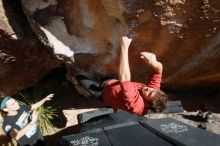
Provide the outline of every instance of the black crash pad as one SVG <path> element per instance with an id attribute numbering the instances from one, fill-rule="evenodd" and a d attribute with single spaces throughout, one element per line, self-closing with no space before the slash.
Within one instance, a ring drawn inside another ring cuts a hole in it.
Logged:
<path id="1" fill-rule="evenodd" d="M 93 129 L 104 127 L 116 124 L 129 122 L 134 121 L 136 121 L 137 122 L 146 117 L 141 116 L 137 116 L 133 114 L 131 114 L 125 111 L 121 110 L 119 110 L 115 113 L 114 113 L 112 108 L 99 108 L 99 109 L 92 111 L 82 113 L 78 115 L 78 122 L 81 123 L 81 132 L 82 132 Z M 183 112 L 183 108 L 181 102 L 182 101 L 169 101 L 168 104 L 168 112 L 166 113 L 174 113 Z"/>
<path id="2" fill-rule="evenodd" d="M 80 131 L 83 132 L 94 129 L 101 128 L 112 125 L 117 124 L 116 121 L 115 121 L 108 115 L 104 115 L 106 116 L 97 117 L 90 120 L 82 124 L 81 125 Z"/>
<path id="3" fill-rule="evenodd" d="M 103 130 L 101 129 L 95 129 L 90 131 L 77 134 L 76 134 L 65 136 L 62 137 L 60 142 L 60 146 L 111 146 L 111 145 Z"/>
<path id="4" fill-rule="evenodd" d="M 168 106 L 167 113 L 178 113 L 183 112 L 183 107 L 181 101 L 168 101 Z"/>
<path id="5" fill-rule="evenodd" d="M 173 145 L 159 137 L 141 125 L 137 122 L 130 122 L 126 123 L 118 124 L 110 126 L 104 128 L 105 132 L 107 135 L 112 146 L 173 146 Z"/>
<path id="6" fill-rule="evenodd" d="M 85 132 L 83 132 L 79 134 L 75 134 L 67 136 L 63 136 L 60 142 L 60 146 L 113 146 L 146 146 L 144 145 L 151 146 L 173 146 L 172 144 L 166 141 L 149 130 L 137 122 L 129 122 L 127 123 L 117 124 L 110 126 L 104 127 L 103 129 L 99 128 L 100 129 L 95 129 Z"/>
<path id="7" fill-rule="evenodd" d="M 92 111 L 82 113 L 78 115 L 78 119 L 79 123 L 84 123 L 88 121 L 93 118 L 95 118 L 101 116 L 107 115 L 114 112 L 112 108 L 99 108 L 99 109 Z"/>
<path id="8" fill-rule="evenodd" d="M 136 116 L 131 114 L 127 112 L 122 110 L 119 110 L 115 113 L 105 114 L 99 114 L 99 116 L 91 118 L 93 116 L 90 116 L 90 118 L 85 118 L 87 119 L 91 119 L 87 121 L 86 122 L 81 124 L 81 132 L 87 131 L 92 129 L 101 128 L 108 126 L 112 126 L 111 125 L 123 123 L 135 121 L 137 122 L 144 118 L 145 117 L 140 116 Z M 80 117 L 85 117 L 89 114 L 85 114 L 86 115 L 82 116 Z M 85 113 L 81 114 L 83 115 Z M 95 115 L 94 112 L 93 115 Z"/>
<path id="9" fill-rule="evenodd" d="M 181 122 L 171 118 L 163 118 L 165 119 L 149 120 L 151 119 L 141 121 L 142 124 L 147 128 L 159 136 L 160 136 L 168 141 L 169 141 L 179 146 L 220 146 L 220 135 L 215 134 L 192 126 Z"/>
<path id="10" fill-rule="evenodd" d="M 112 108 L 99 108 L 99 109 L 92 111 L 82 113 L 78 115 L 78 119 L 79 123 L 84 123 L 94 118 L 101 117 L 101 116 L 110 115 L 113 119 L 117 121 L 117 123 L 121 123 L 123 120 L 123 122 L 136 121 L 140 119 L 140 117 L 134 115 L 122 110 L 118 110 L 115 114 Z M 183 112 L 183 109 L 181 101 L 168 101 L 168 108 L 167 113 L 174 113 Z"/>
<path id="11" fill-rule="evenodd" d="M 115 121 L 115 122 L 119 124 L 120 123 L 133 122 L 133 121 L 137 122 L 143 119 L 144 118 L 146 117 L 141 116 L 137 116 L 133 114 L 131 114 L 123 110 L 119 110 L 115 113 L 112 113 L 108 115 Z"/>

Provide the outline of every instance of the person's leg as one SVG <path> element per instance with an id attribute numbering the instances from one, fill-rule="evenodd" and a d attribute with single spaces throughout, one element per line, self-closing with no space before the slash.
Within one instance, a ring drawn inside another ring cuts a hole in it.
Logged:
<path id="1" fill-rule="evenodd" d="M 76 73 L 77 73 L 77 69 L 74 69 L 72 65 L 66 64 L 66 70 L 67 68 L 66 76 L 67 80 L 74 85 L 75 89 L 77 90 L 79 94 L 83 95 L 85 97 L 90 97 L 91 95 L 91 93 L 87 90 L 81 85 L 80 85 L 75 77 Z"/>
<path id="2" fill-rule="evenodd" d="M 101 78 L 100 82 L 100 86 L 103 90 L 103 88 L 108 81 L 115 78 L 110 77 L 103 77 L 105 78 Z"/>
<path id="3" fill-rule="evenodd" d="M 101 100 L 102 96 L 102 89 L 99 84 L 99 83 L 96 82 L 90 79 L 83 75 L 77 75 L 76 78 L 79 83 L 83 86 L 84 86 L 84 88 L 88 90 L 95 98 Z"/>

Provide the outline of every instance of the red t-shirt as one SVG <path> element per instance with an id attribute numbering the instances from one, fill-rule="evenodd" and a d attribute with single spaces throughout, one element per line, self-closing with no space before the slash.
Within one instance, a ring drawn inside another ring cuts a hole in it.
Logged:
<path id="1" fill-rule="evenodd" d="M 121 109 L 133 114 L 141 116 L 147 113 L 148 109 L 146 107 L 144 103 L 144 101 L 140 93 L 140 89 L 145 86 L 147 86 L 156 89 L 160 89 L 160 86 L 162 75 L 157 73 L 155 73 L 151 75 L 149 81 L 145 84 L 140 83 L 136 82 L 126 81 L 121 82 L 117 80 L 113 79 L 108 81 L 105 85 L 103 91 L 103 99 L 106 104 L 110 106 L 112 106 L 113 110 L 116 111 L 119 109 Z"/>

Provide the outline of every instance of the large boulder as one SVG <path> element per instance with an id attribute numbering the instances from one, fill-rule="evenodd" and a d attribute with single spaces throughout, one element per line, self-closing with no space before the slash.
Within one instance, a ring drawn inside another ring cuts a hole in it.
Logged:
<path id="1" fill-rule="evenodd" d="M 156 53 L 159 60 L 163 62 L 164 66 L 164 78 L 163 83 L 165 87 L 176 88 L 211 85 L 216 86 L 220 84 L 220 70 L 219 66 L 220 48 L 220 4 L 218 0 L 209 1 L 205 0 L 197 1 L 199 0 L 98 0 L 94 1 L 88 0 L 32 0 L 30 1 L 22 0 L 23 9 L 28 18 L 30 24 L 41 42 L 48 46 L 52 47 L 56 56 L 62 60 L 74 56 L 75 62 L 74 67 L 80 68 L 95 75 L 116 75 L 118 70 L 119 48 L 119 39 L 122 34 L 132 31 L 131 37 L 134 37 L 129 51 L 130 62 L 133 80 L 145 81 L 150 72 L 149 68 L 138 58 L 141 51 L 148 51 Z"/>
<path id="2" fill-rule="evenodd" d="M 220 82 L 220 70 L 219 66 L 220 48 L 220 4 L 219 0 L 153 0 L 50 0 L 21 0 L 23 10 L 33 31 L 44 46 L 49 48 L 60 61 L 70 64 L 74 69 L 78 68 L 89 72 L 95 76 L 116 76 L 118 71 L 119 53 L 119 39 L 122 34 L 129 34 L 133 39 L 129 52 L 129 56 L 132 75 L 132 79 L 144 82 L 150 73 L 150 69 L 140 60 L 140 51 L 147 51 L 154 52 L 163 63 L 164 69 L 163 87 L 178 89 L 182 89 L 188 87 L 196 87 L 209 86 L 218 87 Z M 27 23 L 23 24 L 24 16 L 16 17 L 17 13 L 17 9 L 10 10 L 5 7 L 2 9 L 7 11 L 5 18 L 11 18 L 11 23 L 20 24 L 16 26 L 21 29 L 24 34 L 22 37 L 26 37 L 30 40 L 28 33 L 29 31 Z M 18 51 L 12 56 L 20 56 L 22 59 L 31 56 L 26 52 L 39 50 L 41 59 L 45 55 L 44 62 L 47 62 L 50 57 L 46 56 L 46 50 L 40 45 L 35 49 L 31 49 L 26 40 L 23 45 L 17 44 L 21 47 L 23 51 Z M 37 54 L 35 59 L 32 55 L 29 61 L 23 62 L 26 70 L 30 70 L 29 66 L 33 71 L 27 74 L 40 76 L 55 66 L 49 63 L 46 70 L 42 72 L 42 68 L 43 64 L 39 63 L 38 70 L 34 71 L 31 63 L 35 63 L 35 69 L 38 60 Z M 23 73 L 27 71 L 16 68 L 13 70 L 9 67 L 11 74 L 6 74 L 10 77 L 14 77 L 18 71 Z M 2 80 L 7 81 L 5 74 L 1 73 Z M 5 33 L 11 39 L 14 33 Z M 16 42 L 20 42 L 26 39 L 20 40 L 16 38 Z M 15 35 L 20 34 L 16 30 Z M 3 1 L 5 4 L 10 2 Z M 27 79 L 26 82 L 32 82 Z M 14 41 L 14 38 L 9 41 Z M 11 49 L 4 49 L 9 51 Z"/>
<path id="3" fill-rule="evenodd" d="M 53 55 L 53 52 L 49 49 L 41 44 L 32 31 L 27 21 L 22 9 L 20 1 L 0 1 L 0 18 L 1 16 L 0 23 L 0 92 L 10 95 L 17 93 L 23 89 L 29 86 L 33 85 L 38 81 L 46 74 L 50 72 L 52 68 L 58 67 L 60 63 L 57 60 Z"/>

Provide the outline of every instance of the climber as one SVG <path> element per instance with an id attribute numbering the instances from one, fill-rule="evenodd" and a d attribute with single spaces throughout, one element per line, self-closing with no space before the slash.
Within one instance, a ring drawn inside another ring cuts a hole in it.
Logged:
<path id="1" fill-rule="evenodd" d="M 19 105 L 19 103 L 13 98 L 9 96 L 5 96 L 1 101 L 0 104 L 0 108 L 4 119 L 2 127 L 3 131 L 9 136 L 17 141 L 19 145 L 23 146 L 24 145 L 37 145 L 41 146 L 44 145 L 43 137 L 41 133 L 39 128 L 36 123 L 38 116 L 38 112 L 35 110 L 41 106 L 47 101 L 51 100 L 54 95 L 55 94 L 50 94 L 38 102 L 34 104 L 30 105 Z"/>
<path id="2" fill-rule="evenodd" d="M 161 63 L 156 59 L 156 55 L 152 53 L 146 52 L 140 52 L 140 56 L 146 64 L 150 66 L 153 72 L 149 79 L 149 80 L 146 84 L 135 82 L 131 82 L 131 76 L 128 57 L 128 51 L 130 44 L 132 40 L 125 36 L 121 37 L 121 50 L 119 68 L 118 74 L 119 73 L 118 79 L 108 79 L 98 84 L 87 77 L 83 75 L 79 75 L 76 77 L 77 81 L 81 84 L 96 98 L 100 100 L 104 101 L 104 103 L 112 107 L 116 112 L 119 108 L 133 114 L 141 116 L 146 114 L 148 112 L 148 108 L 154 112 L 164 112 L 167 108 L 168 98 L 166 94 L 160 90 L 160 86 L 161 82 L 163 67 Z"/>

